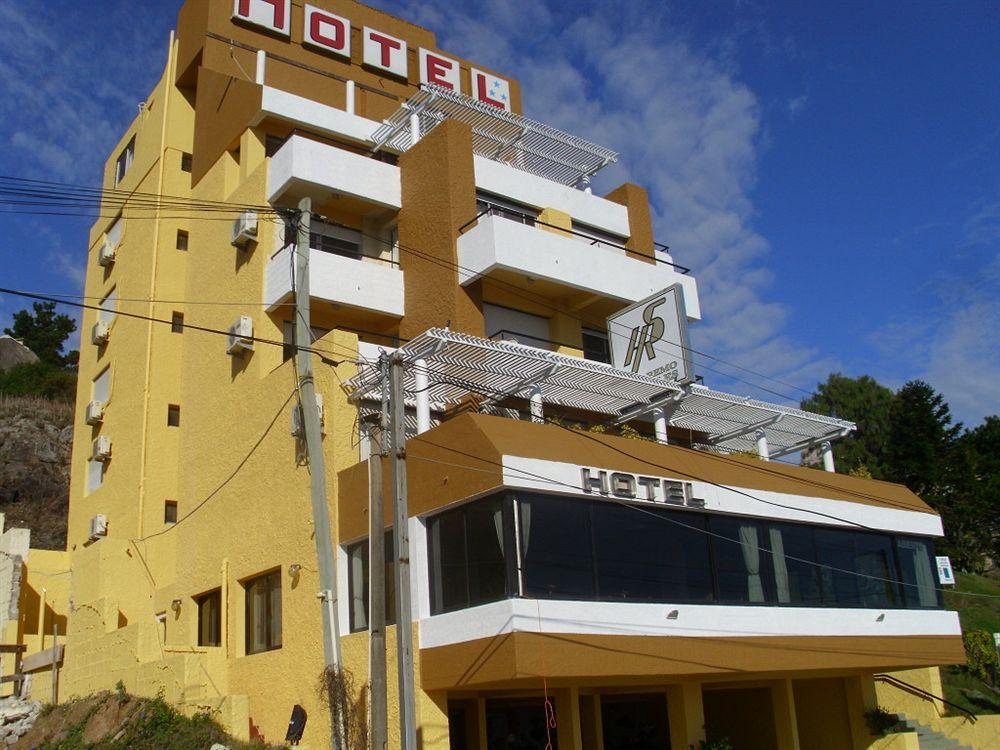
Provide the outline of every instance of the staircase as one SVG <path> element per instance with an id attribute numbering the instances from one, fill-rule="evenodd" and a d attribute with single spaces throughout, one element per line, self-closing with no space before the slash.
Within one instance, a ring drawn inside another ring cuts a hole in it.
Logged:
<path id="1" fill-rule="evenodd" d="M 903 714 L 896 714 L 901 726 L 918 734 L 919 746 L 921 750 L 973 750 L 973 749 L 954 740 L 914 720 L 909 719 Z"/>

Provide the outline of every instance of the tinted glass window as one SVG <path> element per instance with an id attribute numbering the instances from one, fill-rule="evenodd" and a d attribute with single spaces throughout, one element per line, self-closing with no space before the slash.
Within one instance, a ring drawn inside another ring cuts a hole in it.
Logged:
<path id="1" fill-rule="evenodd" d="M 858 581 L 860 605 L 864 607 L 885 607 L 900 606 L 902 602 L 899 589 L 896 561 L 891 537 L 877 534 L 857 533 L 854 568 L 860 574 Z"/>
<path id="2" fill-rule="evenodd" d="M 771 554 L 776 599 L 779 604 L 803 604 L 816 606 L 822 603 L 819 569 L 815 564 L 816 554 L 812 528 L 806 526 L 784 525 L 770 526 L 767 542 Z"/>
<path id="3" fill-rule="evenodd" d="M 501 501 L 498 499 L 494 501 L 481 501 L 465 507 L 466 537 L 467 544 L 469 600 L 470 605 L 503 598 L 506 592 L 506 578 L 504 556 L 504 521 Z"/>
<path id="4" fill-rule="evenodd" d="M 468 574 L 466 563 L 464 517 L 464 511 L 460 508 L 443 514 L 432 519 L 429 525 L 431 548 L 431 555 L 434 567 L 433 578 L 434 612 L 450 611 L 465 606 L 467 600 Z"/>
<path id="5" fill-rule="evenodd" d="M 221 646 L 221 590 L 216 590 L 196 598 L 198 613 L 198 646 Z"/>
<path id="6" fill-rule="evenodd" d="M 900 567 L 902 574 L 906 605 L 915 608 L 932 608 L 941 606 L 937 589 L 937 578 L 934 566 L 934 551 L 932 541 L 912 538 L 901 538 L 897 542 Z"/>
<path id="7" fill-rule="evenodd" d="M 590 536 L 589 503 L 584 501 L 541 496 L 524 496 L 520 505 L 520 524 L 524 595 L 532 597 L 575 598 L 592 598 L 596 596 Z"/>
<path id="8" fill-rule="evenodd" d="M 369 542 L 366 540 L 353 545 L 347 549 L 349 564 L 350 626 L 352 632 L 367 629 L 370 593 L 369 588 L 369 578 L 370 555 Z M 393 624 L 395 620 L 395 593 L 394 538 L 392 530 L 387 530 L 384 537 L 384 557 L 385 594 L 384 600 L 386 624 Z"/>
<path id="9" fill-rule="evenodd" d="M 822 584 L 823 598 L 826 603 L 850 607 L 858 607 L 860 602 L 859 577 L 853 574 L 854 562 L 854 532 L 825 529 L 815 530 L 815 538 L 818 562 L 825 566 L 819 569 Z"/>
<path id="10" fill-rule="evenodd" d="M 754 520 L 718 517 L 711 517 L 710 528 L 713 534 L 712 543 L 716 574 L 716 583 L 719 601 L 724 602 L 757 604 L 773 600 L 773 578 L 763 526 Z"/>

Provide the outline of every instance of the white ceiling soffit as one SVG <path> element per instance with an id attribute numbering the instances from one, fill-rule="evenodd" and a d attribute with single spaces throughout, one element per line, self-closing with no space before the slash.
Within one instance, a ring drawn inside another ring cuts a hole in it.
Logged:
<path id="1" fill-rule="evenodd" d="M 579 186 L 602 168 L 618 159 L 616 152 L 549 126 L 433 84 L 424 84 L 416 94 L 404 103 L 371 137 L 375 151 L 384 148 L 401 153 L 411 148 L 411 115 L 419 117 L 421 135 L 425 135 L 446 119 L 456 119 L 471 126 L 473 134 L 473 149 L 476 154 L 566 185 Z"/>
<path id="2" fill-rule="evenodd" d="M 426 363 L 430 402 L 439 410 L 458 403 L 473 392 L 495 401 L 505 397 L 528 398 L 532 385 L 540 385 L 544 403 L 598 413 L 614 421 L 624 414 L 640 415 L 651 406 L 666 403 L 672 427 L 694 431 L 705 446 L 724 451 L 755 450 L 755 430 L 765 429 L 771 455 L 776 457 L 841 437 L 856 429 L 852 422 L 722 392 L 696 384 L 684 388 L 666 381 L 621 370 L 603 363 L 573 357 L 508 341 L 495 341 L 441 329 L 431 329 L 400 348 L 408 363 L 421 358 Z M 354 401 L 381 399 L 378 362 L 361 361 L 358 375 L 346 383 Z M 406 371 L 404 387 L 410 404 L 415 386 L 412 365 Z"/>

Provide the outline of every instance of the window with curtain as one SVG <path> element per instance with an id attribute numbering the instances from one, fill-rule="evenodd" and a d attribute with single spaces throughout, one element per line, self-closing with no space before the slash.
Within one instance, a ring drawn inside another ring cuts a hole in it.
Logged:
<path id="1" fill-rule="evenodd" d="M 350 631 L 355 632 L 368 629 L 368 618 L 370 593 L 369 584 L 370 556 L 369 543 L 367 539 L 347 547 L 349 569 Z M 392 529 L 385 531 L 384 542 L 384 559 L 385 591 L 384 602 L 386 617 L 386 624 L 394 624 L 396 616 L 394 535 Z"/>
<path id="2" fill-rule="evenodd" d="M 713 516 L 710 521 L 718 598 L 720 602 L 748 604 L 762 604 L 773 600 L 773 569 L 766 551 L 765 532 L 763 525 L 752 519 L 732 518 Z"/>
<path id="3" fill-rule="evenodd" d="M 914 538 L 899 538 L 897 545 L 905 599 L 907 607 L 916 608 L 937 608 L 941 606 L 935 567 L 933 541 Z"/>
<path id="4" fill-rule="evenodd" d="M 501 495 L 463 505 L 432 517 L 428 521 L 429 562 L 431 569 L 431 609 L 434 614 L 451 611 L 505 598 L 508 594 L 508 569 L 505 554 L 508 544 L 508 526 L 513 523 L 508 504 Z"/>
<path id="5" fill-rule="evenodd" d="M 281 573 L 279 569 L 245 582 L 246 655 L 249 655 L 277 649 L 282 647 L 281 578 Z"/>
<path id="6" fill-rule="evenodd" d="M 822 604 L 822 592 L 820 580 L 820 569 L 817 565 L 816 552 L 812 528 L 804 525 L 780 524 L 769 526 L 768 533 L 769 548 L 771 552 L 776 595 L 776 599 L 779 604 L 796 604 L 818 606 Z"/>
<path id="7" fill-rule="evenodd" d="M 541 495 L 525 495 L 520 498 L 522 574 L 524 596 L 540 598 L 591 599 L 597 597 L 593 563 L 593 552 L 590 536 L 589 502 Z"/>

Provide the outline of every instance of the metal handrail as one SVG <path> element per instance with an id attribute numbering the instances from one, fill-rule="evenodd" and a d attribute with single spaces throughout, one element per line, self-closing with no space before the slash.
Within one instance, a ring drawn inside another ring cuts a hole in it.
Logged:
<path id="1" fill-rule="evenodd" d="M 689 274 L 691 269 L 675 263 L 634 251 L 620 244 L 594 237 L 585 233 L 551 224 L 540 220 L 536 217 L 516 210 L 478 199 L 478 202 L 487 204 L 487 208 L 480 212 L 473 218 L 459 228 L 460 236 L 467 229 L 485 215 L 504 214 L 512 215 L 524 220 L 530 220 L 532 224 L 544 226 L 569 234 L 589 240 L 591 245 L 602 244 L 617 248 L 628 254 L 670 266 L 682 274 Z M 669 250 L 669 246 L 654 241 L 655 248 L 665 251 Z"/>
<path id="2" fill-rule="evenodd" d="M 874 680 L 884 681 L 917 694 L 925 699 L 939 701 L 967 715 L 974 724 L 977 720 L 977 716 L 967 709 L 942 697 L 933 694 L 916 686 L 906 682 L 889 674 L 881 673 L 873 675 Z"/>

